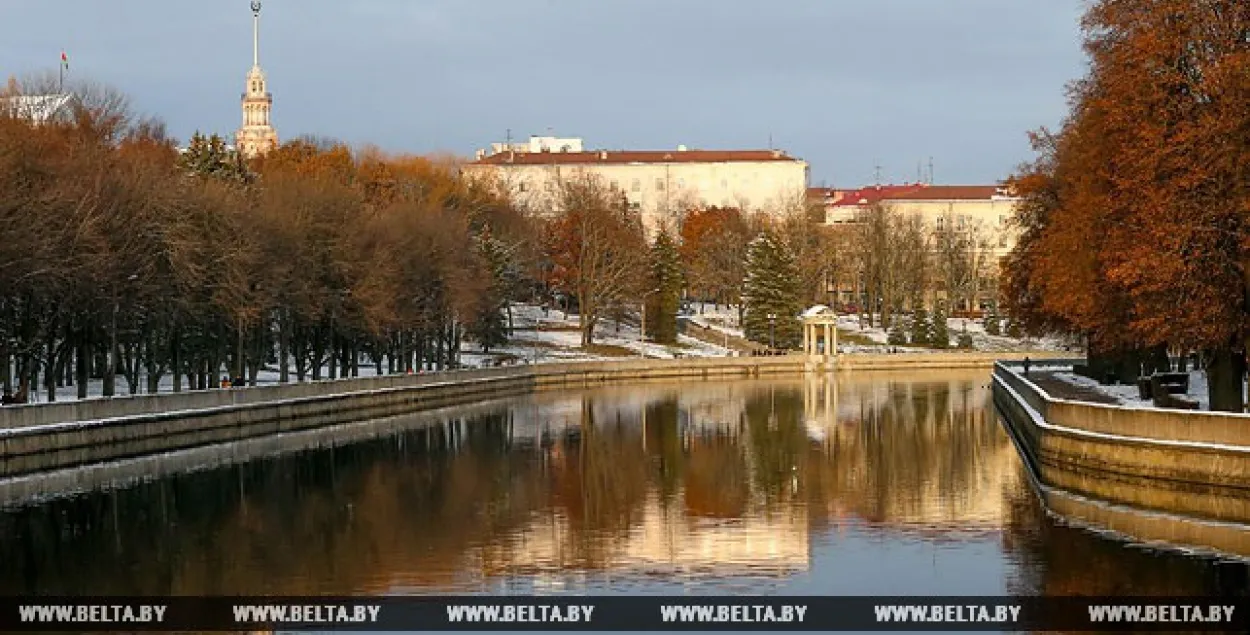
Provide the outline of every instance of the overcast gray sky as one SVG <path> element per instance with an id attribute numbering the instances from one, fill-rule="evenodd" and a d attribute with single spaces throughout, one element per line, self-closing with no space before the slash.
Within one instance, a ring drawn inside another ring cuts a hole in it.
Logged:
<path id="1" fill-rule="evenodd" d="M 593 148 L 763 148 L 772 143 L 810 162 L 813 183 L 847 187 L 869 183 L 879 162 L 886 181 L 914 179 L 918 162 L 932 156 L 939 183 L 993 182 L 1028 157 L 1027 130 L 1057 123 L 1065 111 L 1064 85 L 1083 71 L 1078 25 L 1083 0 L 264 0 L 260 58 L 275 98 L 274 122 L 282 139 L 311 133 L 406 152 L 451 151 L 465 156 L 512 131 L 513 138 L 546 133 L 582 137 Z M 241 119 L 238 100 L 251 59 L 251 15 L 247 0 L 0 0 L 0 75 L 56 70 L 62 48 L 68 53 L 72 75 L 105 82 L 130 94 L 137 109 L 166 119 L 172 134 L 184 140 L 196 129 L 232 134 Z"/>

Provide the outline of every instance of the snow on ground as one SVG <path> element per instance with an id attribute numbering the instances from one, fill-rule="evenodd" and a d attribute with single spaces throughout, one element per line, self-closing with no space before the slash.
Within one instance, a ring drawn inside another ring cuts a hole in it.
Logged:
<path id="1" fill-rule="evenodd" d="M 257 377 L 257 386 L 274 385 L 279 384 L 280 374 L 275 366 L 260 370 Z M 58 387 L 56 391 L 56 402 L 77 401 L 77 386 Z M 103 394 L 103 379 L 93 379 L 88 382 L 87 394 L 89 398 L 100 398 Z M 173 375 L 167 373 L 158 381 L 158 392 L 162 393 L 173 392 Z M 119 375 L 115 383 L 116 396 L 130 396 L 130 386 L 123 376 Z M 48 401 L 48 396 L 41 380 L 37 391 L 29 397 L 32 403 L 43 403 Z M 359 377 L 376 377 L 376 370 L 373 364 L 366 364 L 362 358 L 359 368 Z M 147 394 L 147 374 L 140 374 L 136 394 Z M 321 378 L 328 378 L 328 367 L 323 367 Z M 295 372 L 293 366 L 290 371 L 291 382 L 295 380 Z M 182 390 L 189 391 L 184 377 Z M 224 371 L 218 374 L 218 378 L 227 375 Z M 213 389 L 217 388 L 219 384 L 213 383 Z M 382 374 L 386 374 L 384 365 Z"/>
<path id="2" fill-rule="evenodd" d="M 1140 399 L 1136 385 L 1102 385 L 1096 380 L 1069 372 L 1056 372 L 1053 377 L 1074 385 L 1092 389 L 1113 398 L 1121 405 L 1136 408 L 1155 409 L 1153 401 Z M 1210 405 L 1206 372 L 1199 370 L 1191 370 L 1189 374 L 1189 384 L 1186 396 L 1197 401 L 1201 410 L 1210 410 Z"/>
<path id="3" fill-rule="evenodd" d="M 663 359 L 686 357 L 708 357 L 729 356 L 732 351 L 722 346 L 681 335 L 674 346 L 641 341 L 639 326 L 602 319 L 596 326 L 593 348 L 589 351 L 581 349 L 581 334 L 577 315 L 530 305 L 513 306 L 513 335 L 508 344 L 484 354 L 476 343 L 466 342 L 462 348 L 462 363 L 470 367 L 488 365 L 498 362 L 537 363 L 561 361 L 618 359 L 633 356 Z"/>
<path id="4" fill-rule="evenodd" d="M 467 367 L 576 361 L 597 361 L 635 357 L 670 359 L 681 357 L 714 357 L 731 355 L 735 352 L 725 346 L 682 335 L 675 346 L 643 342 L 637 325 L 604 319 L 597 326 L 594 346 L 589 350 L 581 349 L 577 315 L 535 305 L 519 304 L 512 307 L 513 336 L 506 345 L 484 353 L 476 343 L 466 342 L 462 345 L 461 365 Z M 888 345 L 888 335 L 884 329 L 869 326 L 856 315 L 838 317 L 839 353 L 924 353 L 941 351 L 920 347 Z M 952 318 L 949 323 L 952 340 L 966 327 L 973 340 L 974 350 L 987 351 L 1038 350 L 1061 350 L 1062 343 L 1052 340 L 1031 340 L 987 335 L 979 321 Z M 695 303 L 689 307 L 687 318 L 691 322 L 731 337 L 742 338 L 743 334 L 736 306 Z M 260 371 L 258 385 L 278 384 L 279 374 L 276 368 L 271 367 Z M 57 401 L 76 400 L 76 387 L 64 387 L 57 390 Z M 362 377 L 375 376 L 376 367 L 362 359 L 358 370 Z M 88 397 L 101 397 L 102 380 L 92 380 L 88 386 Z M 172 392 L 173 376 L 166 374 L 159 383 L 159 392 Z M 128 384 L 119 375 L 116 390 L 119 395 L 129 394 Z M 42 386 L 30 398 L 35 402 L 48 401 Z M 140 377 L 138 393 L 146 393 L 146 377 Z"/>
<path id="5" fill-rule="evenodd" d="M 980 319 L 948 318 L 948 331 L 950 335 L 952 349 L 956 346 L 959 336 L 966 330 L 972 340 L 972 349 L 977 351 L 1000 352 L 1043 350 L 1061 351 L 1072 348 L 1057 338 L 1014 338 L 1006 336 L 995 336 L 987 334 Z M 886 329 L 876 326 L 870 326 L 869 322 L 857 315 L 839 315 L 837 327 L 843 339 L 839 344 L 839 352 L 848 353 L 888 352 L 892 350 L 911 353 L 938 352 L 934 349 L 909 346 L 893 346 L 888 344 L 888 333 Z M 850 338 L 870 340 L 872 344 L 843 341 Z"/>
<path id="6" fill-rule="evenodd" d="M 948 318 L 948 326 L 953 348 L 965 328 L 972 339 L 973 349 L 979 351 L 1004 352 L 1030 350 L 1066 350 L 1067 343 L 1055 338 L 1015 338 L 1004 336 L 993 336 L 986 333 L 983 323 L 979 320 L 959 318 Z M 869 322 L 857 315 L 840 315 L 836 323 L 841 336 L 838 347 L 840 353 L 888 353 L 894 351 L 912 353 L 941 352 L 927 347 L 900 346 L 888 345 L 888 331 L 880 327 L 870 326 Z M 690 319 L 694 324 L 736 337 L 744 337 L 736 306 L 695 303 L 691 305 L 692 315 Z"/>
<path id="7" fill-rule="evenodd" d="M 719 305 L 708 303 L 691 303 L 689 318 L 690 322 L 698 326 L 714 330 L 727 335 L 740 338 L 745 336 L 739 319 L 737 307 L 732 305 Z"/>

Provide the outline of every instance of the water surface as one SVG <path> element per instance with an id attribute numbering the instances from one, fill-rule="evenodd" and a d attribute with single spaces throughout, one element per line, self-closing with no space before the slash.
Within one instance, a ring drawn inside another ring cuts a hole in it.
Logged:
<path id="1" fill-rule="evenodd" d="M 1246 565 L 1138 547 L 1060 524 L 1045 515 L 990 404 L 987 371 L 930 373 L 855 373 L 829 380 L 682 383 L 541 394 L 480 405 L 468 413 L 382 422 L 378 438 L 168 477 L 124 488 L 11 506 L 0 512 L 0 594 L 362 594 L 509 593 L 998 595 L 1006 593 L 1155 594 L 1243 593 L 1247 584 Z"/>

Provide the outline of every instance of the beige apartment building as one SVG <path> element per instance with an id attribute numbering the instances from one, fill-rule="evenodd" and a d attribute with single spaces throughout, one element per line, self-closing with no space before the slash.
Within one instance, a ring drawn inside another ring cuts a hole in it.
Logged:
<path id="1" fill-rule="evenodd" d="M 479 151 L 475 160 L 462 168 L 468 177 L 498 178 L 521 205 L 538 212 L 555 210 L 560 181 L 588 173 L 624 193 L 631 207 L 639 211 L 649 233 L 661 226 L 677 227 L 688 210 L 711 206 L 737 207 L 745 212 L 778 213 L 783 210 L 802 208 L 808 177 L 808 164 L 779 150 L 698 150 L 679 146 L 673 150 L 586 150 L 580 138 L 533 137 L 529 143 L 493 144 L 492 149 Z"/>
<path id="2" fill-rule="evenodd" d="M 917 183 L 900 185 L 876 185 L 854 190 L 843 190 L 815 188 L 808 191 L 808 203 L 823 209 L 826 225 L 832 228 L 849 228 L 860 222 L 878 204 L 892 208 L 906 215 L 917 215 L 933 233 L 951 227 L 976 242 L 977 257 L 987 261 L 986 273 L 987 283 L 975 307 L 952 307 L 958 309 L 983 309 L 996 300 L 998 276 L 1002 261 L 1014 247 L 1018 234 L 1009 222 L 1019 199 L 1000 185 L 937 185 Z M 838 302 L 855 303 L 860 295 L 852 282 L 831 290 Z"/>

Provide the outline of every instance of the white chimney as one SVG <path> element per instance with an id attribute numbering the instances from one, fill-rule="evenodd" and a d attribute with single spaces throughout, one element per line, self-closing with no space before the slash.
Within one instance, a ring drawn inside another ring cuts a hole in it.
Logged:
<path id="1" fill-rule="evenodd" d="M 485 156 L 485 150 L 479 149 L 475 152 L 475 156 L 476 160 L 482 160 Z"/>
<path id="2" fill-rule="evenodd" d="M 687 147 L 683 144 L 682 145 L 678 145 L 677 149 L 679 152 L 683 152 L 687 151 Z"/>
<path id="3" fill-rule="evenodd" d="M 605 160 L 609 157 L 607 151 L 601 151 L 600 154 L 600 158 L 601 160 Z"/>

